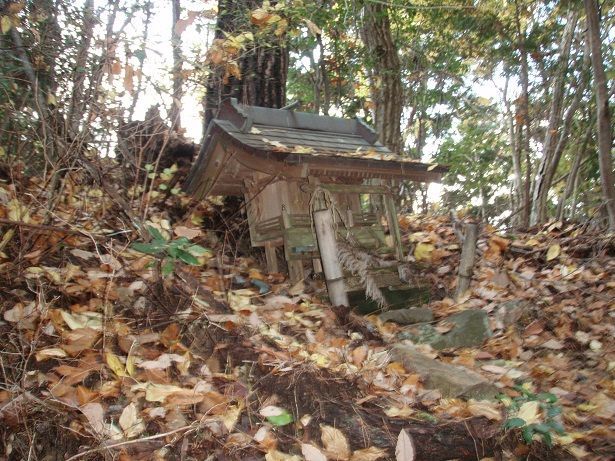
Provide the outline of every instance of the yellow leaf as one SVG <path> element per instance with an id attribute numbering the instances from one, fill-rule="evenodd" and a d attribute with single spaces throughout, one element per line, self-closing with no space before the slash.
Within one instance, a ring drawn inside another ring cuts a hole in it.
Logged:
<path id="1" fill-rule="evenodd" d="M 554 244 L 549 247 L 547 252 L 546 259 L 547 261 L 551 261 L 555 259 L 559 256 L 561 252 L 561 248 L 559 244 Z"/>
<path id="2" fill-rule="evenodd" d="M 135 356 L 131 354 L 127 357 L 126 366 L 126 370 L 128 374 L 132 377 L 134 377 L 136 373 L 135 363 L 136 361 Z"/>
<path id="3" fill-rule="evenodd" d="M 258 8 L 254 10 L 251 13 L 250 19 L 253 24 L 257 25 L 261 25 L 267 22 L 271 15 L 271 14 L 264 9 L 262 8 Z"/>
<path id="4" fill-rule="evenodd" d="M 6 156 L 6 152 L 3 146 L 0 146 L 0 158 L 4 157 Z"/>
<path id="5" fill-rule="evenodd" d="M 222 422 L 229 433 L 232 432 L 239 418 L 244 407 L 243 402 L 240 402 L 239 404 L 230 408 L 226 413 L 221 416 Z"/>
<path id="6" fill-rule="evenodd" d="M 347 439 L 341 431 L 331 426 L 323 425 L 321 427 L 321 439 L 327 455 L 330 459 L 337 460 L 346 461 L 350 459 L 351 453 Z"/>
<path id="7" fill-rule="evenodd" d="M 117 356 L 111 352 L 106 352 L 105 357 L 106 362 L 110 369 L 119 377 L 127 377 L 129 376 L 125 369 L 124 365 L 123 365 L 118 356 Z"/>
<path id="8" fill-rule="evenodd" d="M 8 216 L 10 220 L 15 221 L 21 221 L 27 224 L 30 220 L 30 216 L 26 207 L 21 204 L 17 199 L 13 199 L 8 202 L 7 206 L 8 210 Z"/>
<path id="9" fill-rule="evenodd" d="M 47 96 L 46 100 L 47 104 L 51 106 L 55 106 L 57 105 L 57 101 L 55 95 L 52 93 L 48 93 Z"/>
<path id="10" fill-rule="evenodd" d="M 12 22 L 10 17 L 8 16 L 3 16 L 0 20 L 0 31 L 3 35 L 9 32 L 12 26 Z"/>
<path id="11" fill-rule="evenodd" d="M 414 255 L 417 261 L 426 260 L 428 261 L 431 260 L 431 254 L 435 248 L 434 244 L 421 242 L 417 244 L 414 251 Z"/>
<path id="12" fill-rule="evenodd" d="M 531 401 L 524 403 L 520 408 L 517 417 L 523 419 L 526 423 L 526 425 L 537 423 L 541 421 L 540 409 L 538 401 Z"/>

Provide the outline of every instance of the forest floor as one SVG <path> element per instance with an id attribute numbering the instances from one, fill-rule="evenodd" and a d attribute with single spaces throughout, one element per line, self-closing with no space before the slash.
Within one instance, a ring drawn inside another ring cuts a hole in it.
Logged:
<path id="1" fill-rule="evenodd" d="M 292 287 L 282 274 L 265 274 L 260 257 L 232 256 L 238 244 L 208 229 L 216 218 L 211 205 L 190 203 L 186 197 L 157 195 L 144 207 L 143 196 L 127 204 L 92 185 L 67 183 L 51 215 L 46 204 L 37 201 L 42 184 L 22 177 L 18 185 L 0 181 L 0 382 L 0 459 L 67 460 L 87 459 L 154 460 L 308 460 L 567 459 L 606 460 L 615 457 L 615 236 L 594 232 L 580 224 L 554 223 L 525 234 L 505 235 L 487 227 L 482 230 L 471 289 L 457 301 L 452 301 L 461 246 L 452 223 L 445 217 L 400 216 L 407 252 L 432 294 L 424 305 L 434 313 L 431 325 L 439 335 L 451 331 L 450 315 L 471 309 L 487 313 L 490 335 L 481 345 L 437 351 L 427 344 L 415 345 L 427 358 L 473 370 L 498 389 L 499 399 L 483 400 L 445 396 L 438 388 L 427 389 L 425 377 L 392 359 L 390 352 L 394 344 L 411 344 L 412 327 L 384 321 L 377 315 L 360 315 L 325 303 L 321 281 L 309 279 Z M 173 273 L 163 277 L 157 260 L 130 247 L 142 237 L 130 227 L 135 215 L 175 241 L 182 237 L 212 250 L 198 256 L 200 266 L 177 262 Z"/>

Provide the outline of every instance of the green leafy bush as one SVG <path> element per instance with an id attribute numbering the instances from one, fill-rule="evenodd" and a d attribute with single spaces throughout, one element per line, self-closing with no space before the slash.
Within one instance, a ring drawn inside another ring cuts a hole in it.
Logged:
<path id="1" fill-rule="evenodd" d="M 505 406 L 507 411 L 507 418 L 504 424 L 504 429 L 508 430 L 520 428 L 523 439 L 527 444 L 531 444 L 535 435 L 539 435 L 547 446 L 552 446 L 552 434 L 565 435 L 565 430 L 558 418 L 561 413 L 561 408 L 557 403 L 557 397 L 553 394 L 544 392 L 535 394 L 530 383 L 525 383 L 514 387 L 520 394 L 519 396 L 512 398 L 502 395 L 499 398 Z"/>
<path id="2" fill-rule="evenodd" d="M 149 243 L 137 242 L 132 245 L 133 249 L 142 253 L 157 256 L 162 258 L 162 263 L 161 270 L 164 277 L 172 273 L 178 260 L 190 265 L 200 265 L 198 257 L 209 254 L 210 250 L 199 245 L 192 243 L 187 237 L 182 237 L 172 240 L 167 240 L 157 228 L 151 226 L 147 226 L 152 239 Z"/>

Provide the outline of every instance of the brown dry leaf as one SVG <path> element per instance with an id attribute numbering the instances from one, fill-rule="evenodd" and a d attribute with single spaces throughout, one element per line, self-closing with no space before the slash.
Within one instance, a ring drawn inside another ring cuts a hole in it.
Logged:
<path id="1" fill-rule="evenodd" d="M 292 455 L 275 450 L 271 450 L 265 454 L 265 461 L 301 461 L 302 459 L 301 457 L 296 455 Z"/>
<path id="2" fill-rule="evenodd" d="M 596 410 L 593 412 L 595 416 L 612 422 L 615 415 L 615 400 L 608 397 L 602 391 L 593 397 L 590 401 L 590 404 L 596 406 Z"/>
<path id="3" fill-rule="evenodd" d="M 202 233 L 201 229 L 189 228 L 185 226 L 178 226 L 173 229 L 173 231 L 177 237 L 185 237 L 191 240 L 195 238 L 200 236 Z"/>
<path id="4" fill-rule="evenodd" d="M 160 340 L 165 347 L 170 347 L 176 344 L 178 340 L 181 330 L 177 323 L 172 323 L 167 326 L 160 336 Z"/>
<path id="5" fill-rule="evenodd" d="M 36 352 L 35 356 L 37 361 L 41 361 L 46 360 L 52 358 L 64 358 L 68 356 L 68 355 L 64 349 L 57 347 L 50 347 Z"/>
<path id="6" fill-rule="evenodd" d="M 145 431 L 146 428 L 142 418 L 140 418 L 138 409 L 134 403 L 129 403 L 123 410 L 119 418 L 119 423 L 124 432 L 125 436 L 130 439 L 136 437 Z"/>
<path id="7" fill-rule="evenodd" d="M 363 363 L 366 358 L 368 354 L 369 348 L 365 345 L 361 345 L 353 350 L 351 354 L 353 364 L 358 367 Z"/>
<path id="8" fill-rule="evenodd" d="M 311 444 L 306 443 L 302 443 L 301 446 L 302 453 L 306 461 L 327 461 L 327 458 L 323 452 L 317 447 Z"/>
<path id="9" fill-rule="evenodd" d="M 351 453 L 348 442 L 344 434 L 340 430 L 328 425 L 321 425 L 321 440 L 328 457 L 334 460 L 346 461 L 350 459 Z"/>
<path id="10" fill-rule="evenodd" d="M 78 367 L 74 367 L 67 365 L 61 365 L 54 368 L 54 371 L 62 376 L 63 376 L 63 382 L 68 385 L 73 385 L 81 382 L 86 379 L 89 375 L 91 373 L 96 370 L 90 367 L 82 368 Z"/>
<path id="11" fill-rule="evenodd" d="M 93 430 L 96 435 L 115 440 L 122 440 L 122 432 L 118 427 L 112 424 L 105 423 L 104 418 L 104 407 L 99 403 L 88 403 L 80 408 L 81 412 L 85 415 Z"/>
<path id="12" fill-rule="evenodd" d="M 381 448 L 375 447 L 371 447 L 367 448 L 354 451 L 349 461 L 376 461 L 387 456 L 387 451 Z"/>
<path id="13" fill-rule="evenodd" d="M 83 385 L 78 385 L 76 391 L 76 397 L 79 405 L 84 405 L 98 398 L 99 393 L 91 390 Z"/>
<path id="14" fill-rule="evenodd" d="M 483 400 L 479 401 L 472 399 L 468 403 L 467 410 L 474 416 L 483 416 L 491 420 L 496 421 L 502 421 L 502 415 L 499 408 L 499 405 L 495 402 Z"/>

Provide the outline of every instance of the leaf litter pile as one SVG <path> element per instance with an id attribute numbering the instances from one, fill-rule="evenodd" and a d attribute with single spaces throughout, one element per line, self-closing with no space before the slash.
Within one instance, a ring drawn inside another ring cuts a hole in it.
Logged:
<path id="1" fill-rule="evenodd" d="M 192 204 L 186 196 L 151 194 L 141 229 L 149 229 L 149 237 L 139 234 L 127 215 L 143 216 L 143 197 L 123 207 L 98 188 L 75 185 L 47 219 L 47 208 L 34 200 L 37 183 L 17 186 L 0 183 L 0 275 L 1 281 L 0 354 L 0 459 L 255 460 L 502 459 L 607 459 L 615 453 L 614 238 L 577 225 L 555 223 L 527 234 L 507 235 L 486 227 L 482 230 L 471 289 L 453 302 L 460 244 L 453 225 L 444 217 L 400 217 L 410 261 L 432 293 L 426 306 L 435 316 L 428 326 L 443 336 L 452 329 L 451 315 L 475 309 L 487 313 L 489 338 L 473 347 L 435 348 L 420 339 L 415 326 L 389 322 L 375 314 L 364 316 L 326 303 L 321 281 L 308 279 L 292 287 L 282 274 L 265 274 L 260 256 L 236 257 L 232 242 L 202 225 L 214 214 L 211 204 Z M 392 359 L 390 351 L 395 344 L 414 345 L 427 359 L 471 369 L 499 390 L 497 399 L 454 397 L 429 384 L 429 378 Z"/>

